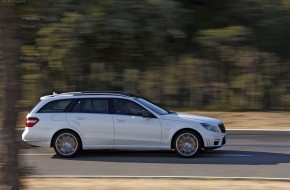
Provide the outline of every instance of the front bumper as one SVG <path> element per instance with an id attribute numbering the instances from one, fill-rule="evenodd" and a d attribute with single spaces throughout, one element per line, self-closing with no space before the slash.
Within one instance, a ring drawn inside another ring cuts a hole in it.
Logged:
<path id="1" fill-rule="evenodd" d="M 204 147 L 202 148 L 207 149 L 212 149 L 219 148 L 225 145 L 227 140 L 227 134 L 225 133 L 216 133 L 216 134 L 209 136 L 205 136 L 203 139 L 204 143 Z"/>

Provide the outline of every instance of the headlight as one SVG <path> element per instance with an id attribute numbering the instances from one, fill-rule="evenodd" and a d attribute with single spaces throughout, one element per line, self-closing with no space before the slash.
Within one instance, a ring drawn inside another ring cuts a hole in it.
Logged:
<path id="1" fill-rule="evenodd" d="M 206 123 L 201 123 L 201 126 L 210 131 L 216 132 L 220 132 L 217 126 L 214 126 L 210 124 Z"/>

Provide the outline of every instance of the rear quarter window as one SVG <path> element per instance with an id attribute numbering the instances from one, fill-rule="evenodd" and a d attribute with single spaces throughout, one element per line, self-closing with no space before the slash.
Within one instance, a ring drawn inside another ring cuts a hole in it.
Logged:
<path id="1" fill-rule="evenodd" d="M 48 103 L 41 108 L 38 112 L 39 113 L 57 113 L 64 112 L 68 106 L 72 101 L 73 100 L 55 100 L 57 101 L 53 101 Z"/>
<path id="2" fill-rule="evenodd" d="M 37 106 L 38 105 L 39 105 L 42 100 L 41 100 L 37 102 L 30 111 L 30 114 Z"/>

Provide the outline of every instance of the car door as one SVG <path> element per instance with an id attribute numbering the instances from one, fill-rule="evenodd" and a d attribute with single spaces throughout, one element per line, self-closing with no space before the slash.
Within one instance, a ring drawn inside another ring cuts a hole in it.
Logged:
<path id="1" fill-rule="evenodd" d="M 113 145 L 114 134 L 114 130 L 112 116 L 109 112 L 108 99 L 104 98 L 85 98 L 76 100 L 74 104 L 70 110 L 66 115 L 69 125 L 76 127 L 83 133 L 83 137 L 85 145 L 95 147 L 107 145 Z"/>
<path id="2" fill-rule="evenodd" d="M 113 99 L 114 110 L 113 119 L 115 131 L 114 145 L 119 146 L 144 148 L 149 147 L 160 146 L 161 136 L 161 125 L 159 119 L 152 115 L 152 117 L 143 117 L 141 112 L 148 111 L 144 107 L 130 100 L 118 98 Z"/>

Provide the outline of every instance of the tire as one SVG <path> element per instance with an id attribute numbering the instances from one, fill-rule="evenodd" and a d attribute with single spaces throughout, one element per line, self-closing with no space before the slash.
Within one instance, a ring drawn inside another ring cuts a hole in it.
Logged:
<path id="1" fill-rule="evenodd" d="M 79 153 L 81 149 L 81 141 L 77 134 L 71 131 L 67 130 L 56 133 L 58 134 L 54 137 L 53 144 L 54 150 L 57 154 L 58 155 L 65 158 L 69 158 L 73 157 Z"/>
<path id="2" fill-rule="evenodd" d="M 178 133 L 175 137 L 173 142 L 174 144 L 174 148 L 177 154 L 182 157 L 186 158 L 190 158 L 194 157 L 200 152 L 202 145 L 202 143 L 200 135 L 195 132 L 193 132 L 189 130 L 185 130 Z"/>

